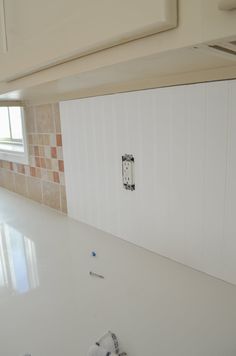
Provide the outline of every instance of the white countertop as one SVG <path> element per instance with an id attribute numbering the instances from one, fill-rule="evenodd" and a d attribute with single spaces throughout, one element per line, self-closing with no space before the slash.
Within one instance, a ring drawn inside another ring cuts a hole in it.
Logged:
<path id="1" fill-rule="evenodd" d="M 22 356 L 27 353 L 33 356 L 86 356 L 89 345 L 109 329 L 116 332 L 129 356 L 174 356 L 199 356 L 236 355 L 236 287 L 201 273 L 142 249 L 81 223 L 76 222 L 57 212 L 4 190 L 0 188 L 0 356 Z M 88 276 L 90 270 L 105 275 L 103 280 Z M 93 258 L 90 253 L 95 250 L 98 256 Z"/>

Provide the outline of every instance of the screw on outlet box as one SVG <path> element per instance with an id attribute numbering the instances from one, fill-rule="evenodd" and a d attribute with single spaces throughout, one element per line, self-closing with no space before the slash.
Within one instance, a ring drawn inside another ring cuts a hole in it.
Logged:
<path id="1" fill-rule="evenodd" d="M 90 271 L 89 274 L 90 276 L 95 277 L 102 279 L 106 278 L 103 276 L 103 275 L 95 273 L 96 272 Z"/>
<path id="2" fill-rule="evenodd" d="M 122 173 L 123 187 L 127 190 L 135 191 L 134 170 L 134 156 L 131 154 L 126 154 L 122 156 Z"/>
<path id="3" fill-rule="evenodd" d="M 97 255 L 95 251 L 92 251 L 91 254 L 92 257 L 96 257 Z"/>

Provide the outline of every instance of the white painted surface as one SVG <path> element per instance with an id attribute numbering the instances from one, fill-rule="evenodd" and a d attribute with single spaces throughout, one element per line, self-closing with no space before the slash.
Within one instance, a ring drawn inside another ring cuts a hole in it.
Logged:
<path id="1" fill-rule="evenodd" d="M 70 219 L 56 212 L 13 194 L 0 189 L 0 243 L 0 281 L 0 356 L 21 356 L 29 352 L 33 356 L 86 356 L 88 348 L 96 339 L 109 329 L 115 331 L 129 356 L 223 356 L 235 356 L 236 350 L 236 287 L 159 256 L 114 237 L 108 234 Z M 89 277 L 89 270 L 105 275 L 104 280 Z M 97 253 L 97 259 L 89 256 L 94 249 Z M 1 278 L 4 264 L 7 278 Z M 8 239 L 8 250 L 4 243 Z"/>
<path id="2" fill-rule="evenodd" d="M 230 282 L 236 283 L 236 101 L 236 81 L 230 81 L 165 88 L 71 101 L 61 103 L 62 128 L 69 215 L 76 219 L 94 226 L 143 247 Z M 123 153 L 133 154 L 135 158 L 135 192 L 126 191 L 122 188 L 121 165 L 121 157 Z"/>
<path id="3" fill-rule="evenodd" d="M 67 0 L 66 5 L 64 0 L 51 0 L 49 4 L 47 0 L 22 0 L 19 4 L 19 0 L 7 0 L 5 3 L 6 31 L 8 52 L 4 56 L 0 56 L 0 80 L 14 80 L 20 77 L 25 76 L 65 61 L 133 40 L 175 28 L 177 24 L 177 0 L 145 0 L 132 0 L 120 1 L 102 0 L 98 1 L 88 0 Z M 1 19 L 1 7 L 0 9 L 0 21 Z"/>

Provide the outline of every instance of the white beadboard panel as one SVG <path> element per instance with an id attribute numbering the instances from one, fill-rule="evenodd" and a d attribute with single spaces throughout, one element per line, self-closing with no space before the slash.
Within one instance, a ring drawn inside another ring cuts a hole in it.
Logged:
<path id="1" fill-rule="evenodd" d="M 236 283 L 236 98 L 236 81 L 223 81 L 118 94 L 64 102 L 60 104 L 61 113 L 69 216 L 108 232 L 138 245 L 232 283 Z M 136 190 L 132 192 L 122 189 L 121 156 L 126 153 L 132 153 L 135 158 L 135 178 Z"/>

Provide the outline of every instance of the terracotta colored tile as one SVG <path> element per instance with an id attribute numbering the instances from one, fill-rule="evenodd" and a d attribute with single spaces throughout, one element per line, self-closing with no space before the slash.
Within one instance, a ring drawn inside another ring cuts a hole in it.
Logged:
<path id="1" fill-rule="evenodd" d="M 56 183 L 60 183 L 59 174 L 59 173 L 54 171 L 53 174 L 53 181 Z"/>
<path id="2" fill-rule="evenodd" d="M 39 147 L 38 146 L 34 146 L 34 152 L 35 156 L 39 156 Z"/>
<path id="3" fill-rule="evenodd" d="M 57 151 L 56 147 L 51 147 L 51 157 L 53 158 L 57 158 Z"/>
<path id="4" fill-rule="evenodd" d="M 10 170 L 13 171 L 14 170 L 13 166 L 13 162 L 9 162 L 10 166 Z"/>
<path id="5" fill-rule="evenodd" d="M 56 137 L 56 142 L 57 146 L 62 146 L 62 135 L 61 134 L 57 134 Z"/>
<path id="6" fill-rule="evenodd" d="M 39 159 L 39 157 L 35 157 L 35 163 L 36 167 L 41 167 L 40 157 Z"/>
<path id="7" fill-rule="evenodd" d="M 64 161 L 63 160 L 59 160 L 58 163 L 58 168 L 60 172 L 64 172 Z"/>
<path id="8" fill-rule="evenodd" d="M 36 168 L 34 167 L 30 167 L 30 175 L 34 177 L 36 177 Z"/>
<path id="9" fill-rule="evenodd" d="M 25 168 L 23 164 L 17 164 L 17 171 L 18 173 L 25 174 Z"/>
<path id="10" fill-rule="evenodd" d="M 46 162 L 45 158 L 40 158 L 40 167 L 45 168 L 46 168 Z"/>
<path id="11" fill-rule="evenodd" d="M 51 159 L 46 158 L 45 160 L 46 164 L 46 168 L 48 169 L 52 169 Z"/>

